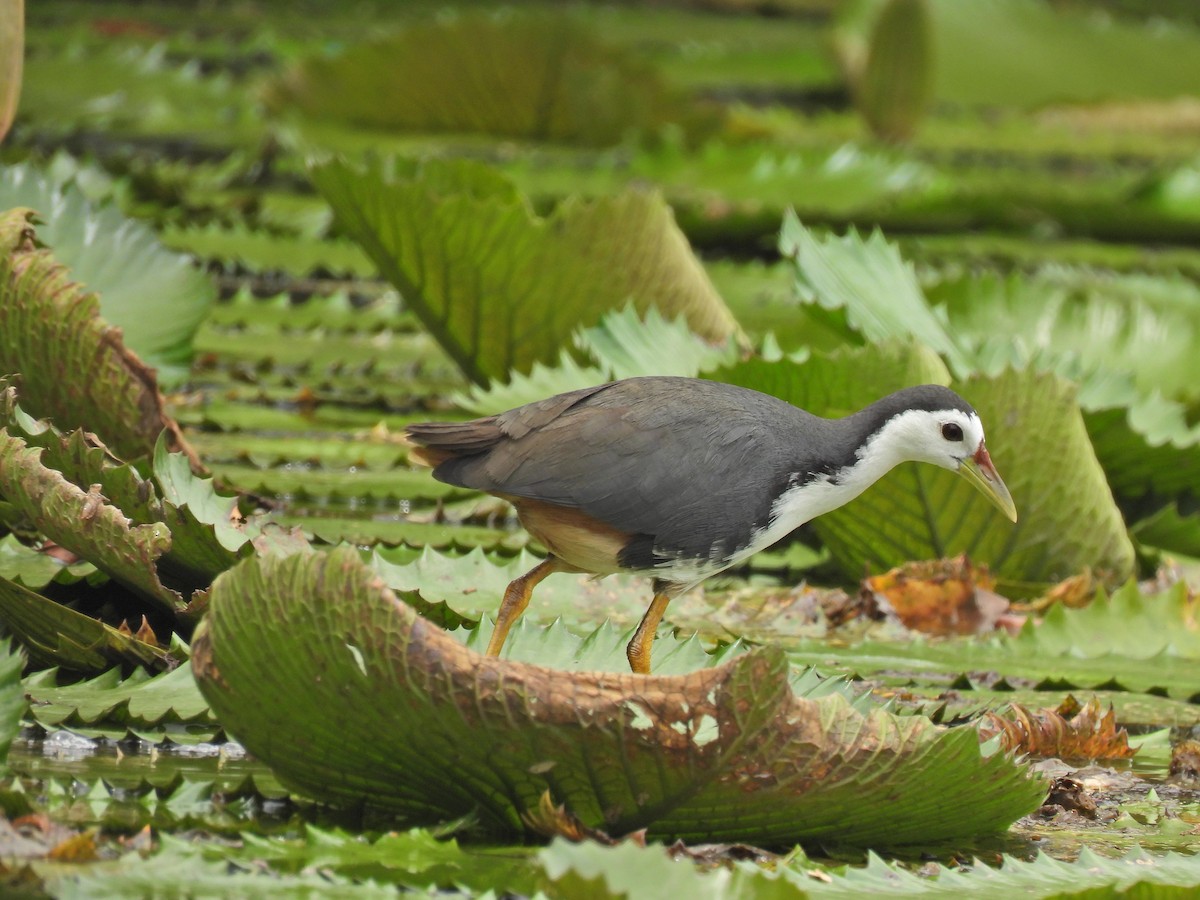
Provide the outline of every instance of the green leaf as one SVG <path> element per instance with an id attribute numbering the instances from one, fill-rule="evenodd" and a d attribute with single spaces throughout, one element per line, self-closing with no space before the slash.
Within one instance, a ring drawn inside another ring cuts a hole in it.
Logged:
<path id="1" fill-rule="evenodd" d="M 362 545 L 386 544 L 417 548 L 429 546 L 441 549 L 452 548 L 468 551 L 477 547 L 489 550 L 515 552 L 529 545 L 532 539 L 524 530 L 513 531 L 478 525 L 383 520 L 377 521 L 348 517 L 277 514 L 270 515 L 269 520 L 287 528 L 299 527 L 308 535 L 328 544 L 352 543 Z"/>
<path id="2" fill-rule="evenodd" d="M 610 622 L 604 622 L 586 635 L 573 633 L 560 620 L 539 626 L 524 615 L 514 627 L 505 643 L 502 659 L 528 663 L 558 671 L 628 673 L 629 665 L 625 652 L 639 615 L 620 629 Z M 680 639 L 667 629 L 655 642 L 654 670 L 656 674 L 668 675 L 685 674 L 716 665 L 745 651 L 746 647 L 740 643 L 729 644 L 709 654 L 696 637 Z M 449 633 L 476 653 L 482 655 L 492 632 L 489 626 L 457 630 Z M 648 604 L 643 593 L 642 612 Z M 853 699 L 854 695 L 846 694 L 846 699 Z"/>
<path id="3" fill-rule="evenodd" d="M 0 423 L 11 437 L 19 437 L 27 446 L 41 448 L 40 465 L 61 472 L 64 479 L 83 489 L 98 484 L 105 499 L 140 526 L 160 522 L 171 531 L 170 548 L 158 563 L 161 577 L 176 588 L 188 591 L 208 586 L 214 576 L 228 568 L 239 558 L 238 549 L 249 551 L 247 543 L 252 535 L 230 518 L 237 505 L 237 497 L 221 497 L 215 493 L 211 480 L 194 476 L 187 456 L 167 452 L 165 436 L 160 436 L 153 461 L 156 482 L 144 478 L 136 468 L 113 458 L 89 433 L 81 429 L 64 435 L 49 423 L 32 419 L 18 406 L 18 391 L 7 379 L 0 377 Z M 28 587 L 41 587 L 22 579 Z"/>
<path id="4" fill-rule="evenodd" d="M 1053 657 L 1062 654 L 1092 659 L 1107 656 L 1122 656 L 1134 659 L 1152 659 L 1164 654 L 1185 659 L 1200 660 L 1200 625 L 1192 619 L 1186 584 L 1180 582 L 1158 595 L 1146 596 L 1140 592 L 1135 582 L 1131 581 L 1109 597 L 1101 590 L 1093 602 L 1078 609 L 1071 609 L 1061 604 L 1053 605 L 1038 626 L 1028 621 L 1013 643 L 1019 648 Z"/>
<path id="5" fill-rule="evenodd" d="M 1186 516 L 1181 515 L 1177 504 L 1172 504 L 1161 509 L 1152 515 L 1138 522 L 1132 529 L 1132 534 L 1141 545 L 1193 557 L 1200 557 L 1200 516 L 1194 514 Z"/>
<path id="6" fill-rule="evenodd" d="M 412 25 L 390 38 L 349 47 L 336 56 L 311 56 L 269 86 L 268 99 L 275 107 L 295 107 L 310 118 L 339 120 L 374 129 L 399 129 L 424 132 L 467 132 L 594 145 L 614 145 L 632 131 L 656 131 L 669 121 L 695 127 L 706 123 L 699 110 L 668 88 L 652 67 L 621 50 L 604 45 L 594 31 L 566 16 L 541 13 L 531 15 L 469 16 Z"/>
<path id="7" fill-rule="evenodd" d="M 1190 492 L 1200 475 L 1200 427 L 1190 420 L 1188 407 L 1200 398 L 1191 372 L 1195 345 L 1200 336 L 1200 291 L 1188 279 L 1101 275 L 1080 270 L 1047 267 L 1032 275 L 998 278 L 985 275 L 944 281 L 929 288 L 931 301 L 943 305 L 958 340 L 981 370 L 995 372 L 1007 365 L 1046 367 L 1080 383 L 1080 399 L 1096 451 L 1116 494 L 1134 506 L 1148 494 L 1170 497 Z"/>
<path id="8" fill-rule="evenodd" d="M 243 834 L 243 848 L 215 844 L 201 845 L 197 848 L 207 859 L 249 863 L 265 862 L 274 869 L 289 872 L 319 869 L 358 879 L 369 878 L 415 888 L 432 888 L 501 892 L 513 895 L 534 896 L 538 886 L 538 868 L 530 864 L 526 854 L 516 849 L 465 848 L 453 839 L 441 839 L 427 829 L 413 829 L 403 832 L 390 832 L 376 838 L 368 838 L 339 829 L 325 830 L 310 824 L 303 827 L 303 837 L 297 838 Z"/>
<path id="9" fill-rule="evenodd" d="M 553 885 L 552 896 L 582 896 L 642 900 L 666 895 L 717 900 L 757 900 L 763 898 L 830 898 L 959 896 L 982 900 L 1007 900 L 1017 896 L 1040 900 L 1066 900 L 1071 897 L 1102 898 L 1185 898 L 1200 884 L 1200 867 L 1191 855 L 1171 853 L 1156 856 L 1138 849 L 1119 859 L 1106 858 L 1084 848 L 1076 861 L 1063 862 L 1041 853 L 1030 862 L 1002 854 L 1002 866 L 992 867 L 979 860 L 956 869 L 934 864 L 915 872 L 904 862 L 886 862 L 874 853 L 868 854 L 867 865 L 826 868 L 798 853 L 770 871 L 755 863 L 741 862 L 708 870 L 680 863 L 666 847 L 640 846 L 631 841 L 610 847 L 591 842 L 573 843 L 560 838 L 537 853 L 537 858 Z"/>
<path id="10" fill-rule="evenodd" d="M 487 168 L 473 163 L 431 161 L 390 173 L 381 166 L 359 172 L 340 160 L 313 165 L 312 180 L 332 205 L 342 226 L 361 244 L 428 329 L 469 378 L 478 383 L 507 376 L 511 369 L 527 374 L 535 361 L 554 363 L 576 329 L 596 324 L 605 313 L 632 304 L 641 313 L 655 306 L 666 316 L 684 315 L 693 331 L 711 341 L 726 341 L 738 327 L 675 224 L 670 209 L 657 194 L 632 191 L 590 201 L 567 199 L 546 219 L 535 216 L 511 184 Z"/>
<path id="11" fill-rule="evenodd" d="M 78 555 L 160 608 L 172 613 L 181 612 L 185 604 L 179 593 L 163 585 L 157 573 L 157 561 L 171 549 L 171 533 L 163 523 L 133 524 L 119 508 L 108 503 L 96 484 L 86 491 L 66 480 L 60 472 L 46 467 L 40 461 L 42 450 L 9 433 L 7 428 L 0 428 L 0 494 L 45 536 Z"/>
<path id="12" fill-rule="evenodd" d="M 156 728 L 168 724 L 208 724 L 216 722 L 197 687 L 190 666 L 180 666 L 171 671 L 152 676 L 143 669 L 136 669 L 123 680 L 119 669 L 112 668 L 92 679 L 59 686 L 54 670 L 42 671 L 26 679 L 24 688 L 35 704 L 31 707 L 31 717 L 45 728 L 105 725 L 117 725 L 139 730 Z"/>
<path id="13" fill-rule="evenodd" d="M 1200 427 L 1187 425 L 1184 410 L 1179 403 L 1168 401 L 1161 397 L 1150 397 L 1127 408 L 1120 407 L 1086 411 L 1085 419 L 1093 444 L 1114 492 L 1137 507 L 1148 497 L 1162 499 L 1172 497 L 1182 499 L 1196 496 L 1195 486 L 1200 483 Z"/>
<path id="14" fill-rule="evenodd" d="M 874 342 L 892 339 L 915 339 L 939 352 L 956 372 L 968 371 L 967 359 L 947 330 L 945 320 L 928 306 L 911 265 L 902 259 L 897 248 L 876 231 L 864 242 L 853 228 L 844 236 L 815 237 L 792 212 L 785 215 L 779 239 L 780 254 L 796 263 L 797 287 L 803 299 L 845 322 L 844 331 L 848 339 L 858 336 Z"/>
<path id="15" fill-rule="evenodd" d="M 8 640 L 0 639 L 0 772 L 6 771 L 6 761 L 10 744 L 19 731 L 21 720 L 27 705 L 20 677 L 25 662 L 24 655 Z"/>
<path id="16" fill-rule="evenodd" d="M 489 415 L 562 393 L 612 380 L 605 369 L 580 361 L 564 348 L 555 364 L 547 365 L 534 360 L 527 375 L 517 371 L 509 373 L 507 381 L 493 380 L 485 386 L 477 384 L 452 396 L 454 403 L 463 410 L 479 415 Z M 575 337 L 576 346 L 580 338 L 578 332 Z"/>
<path id="17" fill-rule="evenodd" d="M 503 651 L 503 658 L 559 669 L 624 673 L 629 669 L 625 649 L 653 594 L 649 580 L 634 576 L 609 576 L 601 581 L 586 575 L 561 575 L 542 583 L 510 634 Z M 539 559 L 525 552 L 511 560 L 497 562 L 478 548 L 463 556 L 443 554 L 427 546 L 414 560 L 408 550 L 398 562 L 396 550 L 374 550 L 370 564 L 390 589 L 427 619 L 455 629 L 450 634 L 477 652 L 482 652 L 491 633 L 491 624 L 463 629 L 456 626 L 478 622 L 498 610 L 505 588 L 513 579 L 530 570 Z M 711 666 L 746 648 L 739 640 L 708 654 L 696 636 L 677 636 L 670 624 L 693 597 L 688 595 L 675 600 L 655 645 L 655 673 L 680 674 Z M 826 679 L 811 670 L 796 672 L 791 685 L 798 696 L 815 697 L 838 691 L 855 706 L 863 699 L 863 693 L 850 690 L 838 679 Z M 585 634 L 576 634 L 567 627 L 585 629 Z M 717 631 L 737 633 L 726 625 Z"/>
<path id="18" fill-rule="evenodd" d="M 702 341 L 688 327 L 683 316 L 668 321 L 655 306 L 650 308 L 641 316 L 630 306 L 622 310 L 608 313 L 597 326 L 583 329 L 577 337 L 577 347 L 607 367 L 613 380 L 649 375 L 670 375 L 693 377 L 703 371 L 734 360 L 738 350 L 731 340 L 716 345 Z"/>
<path id="19" fill-rule="evenodd" d="M 226 228 L 214 225 L 203 227 L 175 227 L 165 230 L 162 235 L 162 244 L 173 250 L 189 253 L 202 260 L 217 262 L 225 266 L 236 265 L 250 271 L 267 273 L 284 272 L 296 277 L 306 276 L 316 272 L 334 273 L 360 279 L 376 278 L 376 267 L 357 244 L 346 240 L 322 240 L 315 238 L 299 238 L 293 235 L 281 236 L 270 232 L 243 228 Z"/>
<path id="20" fill-rule="evenodd" d="M 73 183 L 59 183 L 28 166 L 13 166 L 0 173 L 0 209 L 25 206 L 35 210 L 41 222 L 37 236 L 54 251 L 55 258 L 71 271 L 71 278 L 99 296 L 99 313 L 106 322 L 121 329 L 123 343 L 156 372 L 161 384 L 177 384 L 186 377 L 192 356 L 192 339 L 216 297 L 216 289 L 208 276 L 194 268 L 186 256 L 165 250 L 152 229 L 144 223 L 124 217 L 114 205 L 95 207 Z"/>
<path id="21" fill-rule="evenodd" d="M 867 347 L 848 349 L 812 356 L 801 362 L 786 359 L 772 362 L 760 359 L 750 360 L 712 372 L 711 377 L 716 380 L 749 388 L 773 395 L 794 405 L 826 417 L 841 417 L 852 413 L 885 395 L 904 386 L 926 383 L 949 384 L 951 375 L 936 353 L 921 344 L 901 343 L 893 340 L 880 342 Z"/>
<path id="22" fill-rule="evenodd" d="M 794 641 L 788 653 L 795 663 L 851 674 L 904 671 L 917 680 L 949 682 L 965 672 L 991 672 L 1017 683 L 1030 681 L 1053 688 L 1094 688 L 1119 686 L 1125 690 L 1166 693 L 1169 697 L 1188 699 L 1200 693 L 1200 636 L 1200 629 L 1187 602 L 1186 585 L 1180 584 L 1159 596 L 1141 596 L 1133 583 L 1109 598 L 1101 593 L 1093 603 L 1079 610 L 1054 606 L 1042 623 L 1029 622 L 1016 637 L 998 636 L 968 640 L 888 642 L 874 641 L 839 647 L 823 641 Z"/>
<path id="23" fill-rule="evenodd" d="M 0 618 L 8 632 L 20 640 L 35 663 L 44 666 L 61 666 L 74 672 L 92 673 L 104 670 L 116 663 L 131 665 L 145 664 L 156 669 L 170 668 L 180 661 L 170 653 L 157 646 L 147 643 L 8 580 L 0 577 Z"/>
<path id="24" fill-rule="evenodd" d="M 238 496 L 222 496 L 216 493 L 212 478 L 200 478 L 193 473 L 188 460 L 183 454 L 170 452 L 166 441 L 160 437 L 155 449 L 153 460 L 154 477 L 162 491 L 164 500 L 181 513 L 187 512 L 189 521 L 193 521 L 198 525 L 209 526 L 219 545 L 231 554 L 222 561 L 220 572 L 232 565 L 237 551 L 247 544 L 254 534 L 239 526 Z M 178 541 L 177 528 L 173 527 L 172 532 Z"/>
<path id="25" fill-rule="evenodd" d="M 0 374 L 20 373 L 24 401 L 37 415 L 53 419 L 56 425 L 65 430 L 83 426 L 96 433 L 121 457 L 131 461 L 148 455 L 162 430 L 168 431 L 173 448 L 187 449 L 177 426 L 166 413 L 154 372 L 124 346 L 120 332 L 100 318 L 97 297 L 69 279 L 66 267 L 48 251 L 36 249 L 28 210 L 16 209 L 0 215 Z"/>
<path id="26" fill-rule="evenodd" d="M 31 128 L 64 135 L 80 128 L 99 135 L 122 134 L 127 139 L 148 138 L 151 146 L 161 146 L 161 140 L 181 140 L 176 146 L 191 147 L 203 154 L 218 152 L 224 156 L 231 145 L 247 147 L 257 160 L 267 130 L 259 99 L 240 80 L 224 75 L 202 78 L 194 59 L 175 65 L 164 41 L 136 42 L 115 39 L 81 44 L 74 40 L 27 55 L 22 110 Z"/>
<path id="27" fill-rule="evenodd" d="M 553 395 L 611 380 L 647 375 L 673 375 L 694 377 L 723 363 L 732 362 L 737 349 L 731 341 L 717 347 L 699 339 L 681 318 L 669 322 L 653 307 L 642 318 L 631 306 L 620 311 L 607 313 L 596 326 L 579 330 L 574 337 L 574 345 L 586 359 L 595 362 L 595 366 L 582 366 L 566 351 L 561 352 L 558 366 L 551 369 L 535 362 L 529 376 L 513 372 L 508 383 L 492 382 L 486 389 L 474 385 L 467 393 L 455 395 L 454 401 L 462 408 L 485 415 L 509 409 Z"/>
<path id="28" fill-rule="evenodd" d="M 866 61 L 861 80 L 855 86 L 855 104 L 875 135 L 886 140 L 905 140 L 912 136 L 931 99 L 936 59 L 927 0 L 888 0 L 879 11 L 872 25 Z"/>
<path id="29" fill-rule="evenodd" d="M 1134 397 L 1158 393 L 1178 401 L 1200 396 L 1195 380 L 1188 373 L 1189 354 L 1200 335 L 1200 288 L 1187 278 L 1124 275 L 1050 265 L 1031 273 L 1000 276 L 990 272 L 942 279 L 926 288 L 931 306 L 943 306 L 953 334 L 982 370 L 995 371 L 1006 365 L 1041 363 L 1081 382 L 1085 408 L 1130 404 Z"/>
<path id="30" fill-rule="evenodd" d="M 205 861 L 180 842 L 170 841 L 167 848 L 147 859 L 135 851 L 110 862 L 89 866 L 81 871 L 70 869 L 60 871 L 48 879 L 48 886 L 54 896 L 66 900 L 125 900 L 130 897 L 171 895 L 201 897 L 237 897 L 246 900 L 268 900 L 272 898 L 316 898 L 334 895 L 352 900 L 395 900 L 395 887 L 371 882 L 357 883 L 321 872 L 283 875 L 262 870 L 251 862 L 235 866 L 225 861 Z"/>
<path id="31" fill-rule="evenodd" d="M 92 564 L 84 562 L 66 564 L 52 555 L 25 545 L 13 534 L 0 538 L 0 576 L 32 590 L 40 590 L 52 582 L 71 584 L 94 574 L 96 570 Z"/>
<path id="32" fill-rule="evenodd" d="M 1040 802 L 1043 788 L 1001 754 L 982 752 L 974 731 L 939 729 L 920 717 L 897 717 L 876 710 L 865 717 L 838 695 L 808 701 L 794 696 L 780 652 L 762 648 L 721 666 L 679 676 L 563 672 L 479 656 L 414 614 L 349 550 L 247 561 L 219 578 L 192 650 L 197 680 L 221 722 L 289 786 L 336 805 L 365 804 L 405 821 L 431 821 L 477 810 L 482 827 L 497 833 L 523 833 L 521 813 L 536 809 L 544 791 L 565 804 L 585 823 L 617 834 L 647 826 L 654 835 L 781 844 L 806 838 L 853 843 L 902 843 L 998 831 Z M 453 768 L 441 763 L 449 752 L 456 758 Z"/>
<path id="33" fill-rule="evenodd" d="M 1107 99 L 1154 98 L 1171 99 L 1192 93 L 1200 78 L 1200 38 L 1191 27 L 1156 27 L 1156 21 L 1138 22 L 1134 17 L 1090 15 L 1089 8 L 1066 8 L 1030 0 L 996 0 L 967 4 L 952 0 L 932 0 L 933 40 L 937 51 L 935 93 L 939 100 L 966 105 L 1037 108 L 1048 104 L 1095 103 Z"/>
<path id="34" fill-rule="evenodd" d="M 455 624 L 465 621 L 477 622 L 485 615 L 494 615 L 509 583 L 535 566 L 540 559 L 525 551 L 510 560 L 493 561 L 478 546 L 466 555 L 442 554 L 427 544 L 415 560 L 405 559 L 397 565 L 395 551 L 375 549 L 371 565 L 390 588 L 426 616 Z M 546 580 L 531 599 L 526 615 L 541 623 L 564 617 L 572 624 L 598 625 L 610 618 L 623 624 L 633 624 L 640 620 L 654 593 L 649 580 L 634 576 L 611 576 L 601 581 L 586 575 L 562 575 Z M 436 608 L 444 605 L 450 613 Z"/>
<path id="35" fill-rule="evenodd" d="M 953 689 L 947 690 L 948 679 L 933 685 L 904 684 L 901 697 L 894 700 L 898 709 L 911 710 L 943 724 L 977 718 L 984 713 L 1018 705 L 1031 709 L 1058 709 L 1070 697 L 1082 703 L 1095 699 L 1103 710 L 1112 707 L 1118 724 L 1123 727 L 1136 726 L 1141 728 L 1180 727 L 1189 728 L 1200 723 L 1200 708 L 1191 703 L 1154 694 L 1122 690 L 1087 689 L 1052 687 L 1038 688 L 1014 688 L 1003 681 L 994 689 L 991 685 L 994 675 L 973 672 L 973 676 L 954 678 Z M 1139 768 L 1146 765 L 1148 756 L 1140 749 L 1137 761 Z M 904 680 L 902 675 L 895 679 L 889 676 L 888 683 Z"/>
<path id="36" fill-rule="evenodd" d="M 422 502 L 439 500 L 450 501 L 474 495 L 466 489 L 434 481 L 426 471 L 405 467 L 379 471 L 372 471 L 352 464 L 341 471 L 308 467 L 298 455 L 277 467 L 264 468 L 255 465 L 214 463 L 210 467 L 221 482 L 258 495 L 285 498 L 289 504 L 319 501 L 374 505 L 384 510 L 394 509 L 398 501 Z"/>
<path id="37" fill-rule="evenodd" d="M 72 829 L 94 829 L 98 832 L 153 829 L 169 844 L 171 831 L 216 834 L 234 832 L 237 825 L 260 814 L 264 803 L 277 805 L 288 797 L 266 772 L 245 773 L 254 766 L 236 758 L 223 757 L 204 748 L 188 751 L 165 743 L 149 752 L 108 754 L 100 744 L 88 752 L 73 731 L 65 753 L 42 753 L 40 748 L 26 746 L 12 756 L 13 769 L 22 777 L 9 796 L 34 802 L 37 810 L 56 824 L 70 822 Z M 142 738 L 135 733 L 116 731 L 98 737 L 135 746 Z M 63 868 L 74 873 L 88 873 L 93 867 L 81 860 Z M 44 747 L 51 748 L 66 731 L 50 734 Z M 98 835 L 95 843 L 102 848 L 111 846 L 105 837 Z M 116 868 L 100 863 L 96 869 L 113 872 Z M 101 859 L 112 861 L 115 854 L 101 852 Z M 186 889 L 181 895 L 196 896 Z M 182 736 L 177 729 L 171 736 Z"/>

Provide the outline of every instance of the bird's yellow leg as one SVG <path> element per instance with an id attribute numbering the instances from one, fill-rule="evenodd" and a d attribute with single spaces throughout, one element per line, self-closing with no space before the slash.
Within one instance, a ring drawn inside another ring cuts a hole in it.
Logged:
<path id="1" fill-rule="evenodd" d="M 657 592 L 627 647 L 626 655 L 633 673 L 650 674 L 652 646 L 660 623 L 671 597 L 665 592 Z"/>
<path id="2" fill-rule="evenodd" d="M 513 581 L 508 586 L 498 612 L 495 627 L 485 654 L 492 657 L 499 655 L 510 629 L 528 605 L 534 587 L 550 574 L 560 570 L 558 560 L 552 555 L 531 570 Z"/>

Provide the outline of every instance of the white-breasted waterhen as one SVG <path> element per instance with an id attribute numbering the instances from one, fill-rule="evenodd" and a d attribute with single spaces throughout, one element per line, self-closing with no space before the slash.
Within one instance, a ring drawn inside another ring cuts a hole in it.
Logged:
<path id="1" fill-rule="evenodd" d="M 926 385 L 903 389 L 841 419 L 823 419 L 769 395 L 722 383 L 678 377 L 640 377 L 577 390 L 473 421 L 410 424 L 411 461 L 430 466 L 439 481 L 490 493 L 513 503 L 522 525 L 550 551 L 546 560 L 508 585 L 486 653 L 498 656 L 512 623 L 522 614 L 536 585 L 552 572 L 641 573 L 653 578 L 654 598 L 626 650 L 632 671 L 649 673 L 652 642 L 670 599 L 765 548 L 813 518 L 848 503 L 900 462 L 925 461 L 963 474 L 1015 522 L 1016 508 L 985 447 L 982 423 L 971 405 L 944 386 Z"/>

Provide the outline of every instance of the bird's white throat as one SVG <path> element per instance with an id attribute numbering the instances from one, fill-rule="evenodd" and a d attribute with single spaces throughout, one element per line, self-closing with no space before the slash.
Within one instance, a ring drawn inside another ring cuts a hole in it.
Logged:
<path id="1" fill-rule="evenodd" d="M 765 548 L 816 517 L 849 503 L 900 463 L 911 461 L 926 462 L 949 468 L 944 450 L 929 435 L 937 430 L 930 426 L 935 414 L 922 410 L 909 410 L 892 418 L 860 448 L 853 463 L 834 472 L 791 487 L 780 496 L 773 506 L 771 520 L 752 540 L 753 552 Z M 982 437 L 982 428 L 976 416 L 970 416 L 969 435 L 962 446 L 975 446 Z"/>

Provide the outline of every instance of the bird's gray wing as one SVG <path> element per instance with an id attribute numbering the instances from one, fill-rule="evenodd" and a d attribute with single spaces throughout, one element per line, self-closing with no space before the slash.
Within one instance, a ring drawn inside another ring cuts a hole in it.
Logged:
<path id="1" fill-rule="evenodd" d="M 703 557 L 729 552 L 748 543 L 751 532 L 767 522 L 773 501 L 786 486 L 794 460 L 785 445 L 796 424 L 794 419 L 779 420 L 780 415 L 800 412 L 781 402 L 721 385 L 678 379 L 638 379 L 614 384 L 557 409 L 557 414 L 528 428 L 533 413 L 526 406 L 496 417 L 501 430 L 511 435 L 483 454 L 451 460 L 438 467 L 437 477 L 465 486 L 574 508 L 621 531 L 651 539 L 646 544 L 667 555 Z"/>

